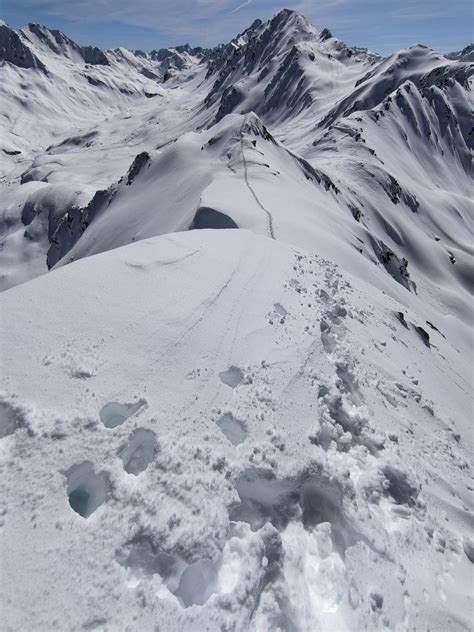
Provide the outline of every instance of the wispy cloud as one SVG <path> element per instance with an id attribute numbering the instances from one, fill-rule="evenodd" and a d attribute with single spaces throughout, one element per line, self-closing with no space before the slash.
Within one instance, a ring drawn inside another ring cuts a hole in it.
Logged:
<path id="1" fill-rule="evenodd" d="M 231 13 L 235 13 L 250 4 L 252 0 L 244 0 L 246 1 L 236 7 L 231 11 Z"/>

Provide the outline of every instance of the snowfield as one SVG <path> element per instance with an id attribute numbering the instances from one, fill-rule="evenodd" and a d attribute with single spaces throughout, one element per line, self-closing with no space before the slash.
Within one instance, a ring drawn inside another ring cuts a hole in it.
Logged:
<path id="1" fill-rule="evenodd" d="M 51 630 L 237 632 L 469 631 L 473 622 L 474 504 L 472 409 L 472 46 L 445 56 L 418 45 L 384 58 L 364 49 L 350 48 L 298 14 L 284 9 L 268 22 L 257 21 L 228 44 L 209 50 L 185 46 L 151 52 L 81 48 L 60 32 L 32 24 L 17 32 L 0 22 L 0 183 L 1 349 L 0 432 L 1 504 L 0 508 L 2 629 L 47 632 Z"/>

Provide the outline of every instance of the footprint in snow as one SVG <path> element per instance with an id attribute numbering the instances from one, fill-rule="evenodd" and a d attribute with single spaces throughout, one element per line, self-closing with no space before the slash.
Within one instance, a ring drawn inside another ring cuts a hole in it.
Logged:
<path id="1" fill-rule="evenodd" d="M 152 580 L 155 574 L 159 574 L 168 590 L 176 596 L 181 607 L 187 608 L 196 605 L 202 606 L 218 588 L 217 580 L 219 569 L 219 563 L 205 558 L 199 559 L 189 564 L 176 555 L 161 551 L 149 534 L 140 534 L 125 544 L 123 548 L 116 553 L 116 561 L 129 571 L 133 585 L 140 580 Z"/>
<path id="2" fill-rule="evenodd" d="M 17 410 L 9 404 L 5 402 L 0 402 L 0 438 L 3 438 L 9 435 L 14 434 L 16 430 L 19 425 L 20 418 Z"/>
<path id="3" fill-rule="evenodd" d="M 217 424 L 228 440 L 234 445 L 238 445 L 247 439 L 247 431 L 244 424 L 230 413 L 225 413 L 217 422 Z"/>
<path id="4" fill-rule="evenodd" d="M 240 384 L 241 384 L 244 378 L 244 375 L 241 369 L 235 366 L 230 366 L 227 370 L 218 374 L 222 382 L 228 386 L 234 389 Z"/>
<path id="5" fill-rule="evenodd" d="M 136 413 L 146 404 L 146 400 L 140 399 L 139 401 L 133 404 L 127 403 L 123 404 L 116 402 L 111 402 L 104 405 L 100 411 L 100 418 L 103 424 L 108 428 L 114 428 L 122 424 L 130 417 Z"/>
<path id="6" fill-rule="evenodd" d="M 67 478 L 67 492 L 70 506 L 73 510 L 84 518 L 87 518 L 101 506 L 106 501 L 110 488 L 110 483 L 108 475 L 104 472 L 95 473 L 93 464 L 89 461 L 85 461 L 81 463 L 74 465 L 65 473 Z"/>
<path id="7" fill-rule="evenodd" d="M 154 432 L 150 430 L 139 428 L 133 432 L 126 446 L 119 451 L 119 456 L 122 458 L 124 470 L 128 473 L 136 476 L 145 470 L 153 459 L 156 451 L 156 436 Z"/>

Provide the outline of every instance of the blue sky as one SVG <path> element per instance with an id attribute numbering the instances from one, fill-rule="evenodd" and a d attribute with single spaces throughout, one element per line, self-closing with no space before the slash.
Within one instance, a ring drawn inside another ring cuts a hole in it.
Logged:
<path id="1" fill-rule="evenodd" d="M 256 18 L 266 19 L 283 7 L 295 9 L 307 16 L 318 30 L 328 27 L 336 36 L 350 44 L 364 46 L 385 54 L 415 43 L 422 43 L 443 52 L 462 48 L 473 39 L 473 17 L 472 0 L 332 0 L 287 0 L 281 4 L 276 0 L 0 0 L 1 17 L 16 29 L 28 22 L 39 22 L 53 28 L 58 28 L 81 44 L 93 44 L 106 48 L 120 46 L 147 50 L 187 42 L 196 45 L 208 46 L 227 41 L 245 28 Z"/>

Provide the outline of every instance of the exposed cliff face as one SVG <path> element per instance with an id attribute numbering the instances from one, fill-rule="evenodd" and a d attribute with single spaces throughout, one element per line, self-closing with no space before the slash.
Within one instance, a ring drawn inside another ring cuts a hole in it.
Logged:
<path id="1" fill-rule="evenodd" d="M 110 63 L 106 55 L 99 48 L 90 46 L 86 46 L 81 48 L 81 53 L 84 59 L 87 64 L 96 65 L 104 65 L 108 66 Z"/>
<path id="2" fill-rule="evenodd" d="M 348 74 L 353 82 L 354 69 L 359 67 L 360 78 L 370 66 L 381 61 L 380 56 L 365 49 L 349 47 L 337 39 L 325 28 L 320 34 L 304 17 L 293 11 L 283 10 L 265 24 L 258 19 L 245 31 L 237 36 L 229 44 L 218 49 L 207 59 L 207 79 L 213 78 L 213 84 L 205 100 L 206 107 L 214 111 L 217 105 L 216 121 L 229 112 L 245 112 L 254 111 L 259 115 L 275 120 L 298 115 L 301 111 L 310 109 L 314 101 L 321 101 L 322 94 L 330 89 L 334 77 L 338 77 L 338 84 L 345 79 L 344 74 L 348 66 L 351 70 Z"/>
<path id="3" fill-rule="evenodd" d="M 5 24 L 0 24 L 0 62 L 8 62 L 20 68 L 28 68 L 40 70 L 44 72 L 46 70 L 43 64 L 20 38 L 19 35 Z"/>
<path id="4" fill-rule="evenodd" d="M 452 60 L 468 62 L 474 62 L 474 44 L 471 43 L 461 50 L 445 54 L 445 57 Z"/>
<path id="5" fill-rule="evenodd" d="M 50 239 L 50 244 L 47 254 L 47 264 L 49 270 L 59 261 L 68 254 L 73 247 L 79 240 L 89 225 L 94 219 L 100 209 L 111 200 L 112 194 L 111 190 L 97 192 L 87 206 L 83 207 L 71 206 L 57 218 L 53 224 L 49 224 L 48 232 L 51 234 Z M 74 260 L 69 257 L 69 261 Z"/>
<path id="6" fill-rule="evenodd" d="M 257 20 L 245 31 L 220 50 L 208 60 L 207 77 L 215 77 L 213 85 L 205 101 L 207 108 L 219 101 L 219 106 L 216 116 L 216 122 L 230 112 L 237 111 L 243 101 L 252 101 L 252 107 L 249 102 L 244 111 L 254 110 L 259 116 L 279 105 L 281 109 L 286 108 L 289 115 L 294 113 L 294 104 L 298 99 L 304 109 L 305 97 L 302 78 L 304 71 L 296 59 L 300 53 L 296 45 L 315 39 L 316 31 L 302 16 L 287 10 L 283 10 L 267 23 Z M 252 99 L 252 91 L 258 92 L 258 98 Z M 290 95 L 286 101 L 286 92 Z M 249 85 L 248 79 L 254 80 Z"/>

